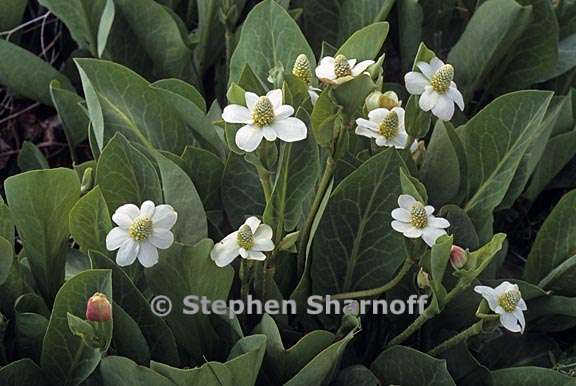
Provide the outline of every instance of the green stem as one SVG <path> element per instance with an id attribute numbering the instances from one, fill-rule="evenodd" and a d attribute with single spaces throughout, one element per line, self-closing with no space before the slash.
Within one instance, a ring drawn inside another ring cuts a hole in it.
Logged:
<path id="1" fill-rule="evenodd" d="M 263 190 L 265 197 L 266 204 L 268 204 L 271 198 L 272 191 L 272 187 L 270 179 L 269 172 L 264 169 L 261 167 L 256 167 L 258 174 Z"/>
<path id="2" fill-rule="evenodd" d="M 332 299 L 341 300 L 346 299 L 350 299 L 371 297 L 375 297 L 380 295 L 388 291 L 397 285 L 405 276 L 410 270 L 414 263 L 414 262 L 411 258 L 407 258 L 402 266 L 395 276 L 395 277 L 385 284 L 383 286 L 372 289 L 345 293 L 341 293 L 331 296 Z"/>
<path id="3" fill-rule="evenodd" d="M 428 351 L 428 355 L 435 356 L 464 341 L 473 336 L 477 335 L 482 332 L 484 320 L 480 320 L 474 324 L 453 337 L 445 341 L 439 345 Z"/>
<path id="4" fill-rule="evenodd" d="M 303 274 L 305 265 L 307 244 L 308 244 L 312 225 L 319 209 L 324 196 L 333 176 L 335 165 L 335 161 L 330 154 L 326 160 L 326 164 L 322 175 L 312 204 L 309 210 L 303 227 L 299 235 L 299 249 L 297 259 L 298 275 L 300 276 Z"/>

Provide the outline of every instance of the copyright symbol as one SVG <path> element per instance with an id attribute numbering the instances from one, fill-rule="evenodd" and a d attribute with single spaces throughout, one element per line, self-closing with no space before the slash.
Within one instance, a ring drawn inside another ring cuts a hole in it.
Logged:
<path id="1" fill-rule="evenodd" d="M 157 316 L 163 317 L 169 315 L 172 309 L 172 303 L 170 299 L 166 296 L 162 295 L 158 295 L 153 298 L 150 303 L 150 307 L 152 312 Z"/>

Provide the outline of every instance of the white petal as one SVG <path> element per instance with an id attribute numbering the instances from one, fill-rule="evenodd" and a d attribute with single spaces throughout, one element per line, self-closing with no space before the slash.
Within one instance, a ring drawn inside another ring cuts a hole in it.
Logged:
<path id="1" fill-rule="evenodd" d="M 146 268 L 149 268 L 158 263 L 159 257 L 157 248 L 148 242 L 143 242 L 140 247 L 140 251 L 138 257 L 139 262 Z"/>
<path id="2" fill-rule="evenodd" d="M 113 222 L 117 224 L 120 228 L 127 230 L 128 230 L 131 225 L 132 225 L 133 219 L 127 214 L 122 212 L 116 211 L 112 216 L 112 218 Z"/>
<path id="3" fill-rule="evenodd" d="M 428 221 L 428 225 L 435 228 L 446 228 L 450 227 L 450 223 L 445 219 L 440 217 L 430 216 L 429 215 Z"/>
<path id="4" fill-rule="evenodd" d="M 424 111 L 429 111 L 435 107 L 439 99 L 440 95 L 430 87 L 426 87 L 424 93 L 420 96 L 419 101 L 419 107 Z"/>
<path id="5" fill-rule="evenodd" d="M 436 57 L 435 57 L 430 61 L 430 65 L 433 71 L 435 72 L 439 70 L 444 64 L 444 62 L 438 58 Z"/>
<path id="6" fill-rule="evenodd" d="M 523 333 L 525 329 L 526 325 L 525 317 L 524 316 L 523 311 L 518 308 L 516 308 L 513 312 L 513 314 L 517 320 L 521 327 L 521 333 Z"/>
<path id="7" fill-rule="evenodd" d="M 241 127 L 236 134 L 235 141 L 237 146 L 242 150 L 248 152 L 252 152 L 258 147 L 262 140 L 263 136 L 262 130 L 254 126 L 246 125 Z"/>
<path id="8" fill-rule="evenodd" d="M 425 242 L 431 247 L 433 246 L 438 238 L 446 233 L 444 230 L 430 227 L 429 226 L 423 229 L 422 237 Z"/>
<path id="9" fill-rule="evenodd" d="M 248 251 L 247 250 L 247 255 L 245 258 L 249 260 L 253 260 L 262 261 L 266 259 L 266 255 L 263 252 L 252 250 Z"/>
<path id="10" fill-rule="evenodd" d="M 302 140 L 306 138 L 307 134 L 307 129 L 305 123 L 299 119 L 294 117 L 290 117 L 285 119 L 279 120 L 274 120 L 271 126 L 275 131 L 277 135 L 282 141 L 289 142 L 294 142 Z"/>
<path id="11" fill-rule="evenodd" d="M 374 130 L 363 126 L 357 126 L 354 132 L 358 135 L 364 136 L 370 138 L 377 138 L 381 135 L 380 134 Z"/>
<path id="12" fill-rule="evenodd" d="M 406 147 L 408 139 L 408 134 L 405 132 L 399 132 L 391 141 L 395 148 L 399 149 L 403 149 Z"/>
<path id="13" fill-rule="evenodd" d="M 410 231 L 413 227 L 411 224 L 404 222 L 396 220 L 395 220 L 391 222 L 391 224 L 392 228 L 396 231 L 402 233 Z"/>
<path id="14" fill-rule="evenodd" d="M 377 132 L 379 127 L 378 123 L 374 122 L 370 120 L 367 120 L 363 118 L 359 118 L 357 119 L 356 120 L 356 124 L 373 130 Z"/>
<path id="15" fill-rule="evenodd" d="M 369 66 L 375 63 L 373 60 L 365 60 L 355 65 L 351 70 L 353 76 L 357 76 L 361 74 L 366 71 Z"/>
<path id="16" fill-rule="evenodd" d="M 383 136 L 381 135 L 377 135 L 376 142 L 375 140 L 376 145 L 380 147 L 385 146 L 389 147 L 394 145 L 390 141 Z"/>
<path id="17" fill-rule="evenodd" d="M 245 96 L 246 105 L 250 112 L 252 112 L 259 98 L 260 97 L 256 94 L 252 92 L 247 92 L 246 91 Z"/>
<path id="18" fill-rule="evenodd" d="M 519 325 L 518 321 L 514 315 L 514 314 L 506 312 L 500 315 L 500 321 L 503 327 L 507 329 L 512 332 L 521 332 L 523 328 Z"/>
<path id="19" fill-rule="evenodd" d="M 409 211 L 405 209 L 401 208 L 395 208 L 391 213 L 392 217 L 396 220 L 402 221 L 405 222 L 409 222 L 411 217 Z"/>
<path id="20" fill-rule="evenodd" d="M 411 210 L 412 206 L 417 202 L 415 198 L 410 195 L 406 194 L 401 194 L 398 199 L 398 203 L 399 207 L 407 210 Z"/>
<path id="21" fill-rule="evenodd" d="M 429 85 L 429 81 L 419 72 L 410 72 L 405 75 L 404 79 L 406 88 L 409 93 L 415 95 L 421 95 L 425 90 L 425 86 Z"/>
<path id="22" fill-rule="evenodd" d="M 314 106 L 319 97 L 319 93 L 314 90 L 310 88 L 308 91 L 309 96 L 312 104 Z"/>
<path id="23" fill-rule="evenodd" d="M 148 200 L 144 202 L 143 202 L 140 209 L 141 216 L 149 218 L 152 218 L 155 212 L 155 205 L 153 201 Z"/>
<path id="24" fill-rule="evenodd" d="M 254 233 L 254 240 L 256 241 L 271 240 L 273 236 L 273 231 L 271 227 L 269 225 L 265 224 L 262 224 L 258 225 L 256 230 Z"/>
<path id="25" fill-rule="evenodd" d="M 124 204 L 116 209 L 115 213 L 121 213 L 127 215 L 132 219 L 134 219 L 140 215 L 140 210 L 136 205 L 132 204 Z"/>
<path id="26" fill-rule="evenodd" d="M 167 249 L 173 244 L 174 240 L 174 236 L 172 232 L 168 230 L 164 229 L 155 229 L 149 239 L 149 242 L 159 249 Z"/>
<path id="27" fill-rule="evenodd" d="M 447 95 L 457 104 L 461 111 L 463 111 L 465 106 L 464 103 L 463 97 L 459 90 L 455 87 L 450 87 L 447 92 Z"/>
<path id="28" fill-rule="evenodd" d="M 253 233 L 256 233 L 261 222 L 257 217 L 253 216 L 251 216 L 245 221 L 244 225 L 248 225 Z"/>
<path id="29" fill-rule="evenodd" d="M 350 59 L 346 61 L 349 63 L 347 64 L 351 67 L 349 68 L 353 68 L 356 65 L 357 61 L 357 59 Z"/>
<path id="30" fill-rule="evenodd" d="M 336 76 L 334 72 L 334 58 L 330 57 L 325 57 L 320 61 L 319 65 L 315 68 L 315 73 L 318 79 L 323 80 L 323 79 L 332 80 L 336 79 Z"/>
<path id="31" fill-rule="evenodd" d="M 247 258 L 248 256 L 248 251 L 245 249 L 241 247 L 240 246 L 239 253 L 242 258 Z"/>
<path id="32" fill-rule="evenodd" d="M 274 112 L 276 120 L 277 119 L 284 119 L 294 114 L 294 109 L 292 106 L 288 105 L 282 105 L 277 108 L 276 108 Z"/>
<path id="33" fill-rule="evenodd" d="M 426 208 L 425 209 L 428 216 L 430 216 L 433 212 L 434 214 L 435 208 L 432 206 L 428 205 L 424 207 Z"/>
<path id="34" fill-rule="evenodd" d="M 434 74 L 435 71 L 433 69 L 431 65 L 425 62 L 419 62 L 415 65 L 419 68 L 423 75 L 429 79 L 431 79 Z"/>
<path id="35" fill-rule="evenodd" d="M 480 294 L 486 299 L 491 310 L 495 311 L 498 305 L 497 296 L 493 288 L 486 286 L 475 286 L 474 289 L 475 292 Z"/>
<path id="36" fill-rule="evenodd" d="M 495 294 L 499 297 L 509 290 L 515 286 L 511 283 L 507 281 L 503 281 L 503 282 L 498 285 L 498 286 L 494 288 Z"/>
<path id="37" fill-rule="evenodd" d="M 116 263 L 120 266 L 127 266 L 132 264 L 136 259 L 139 253 L 140 245 L 136 242 L 130 238 L 127 238 L 124 242 L 120 247 L 117 254 L 116 259 Z"/>
<path id="38" fill-rule="evenodd" d="M 151 219 L 155 228 L 161 228 L 169 230 L 174 226 L 177 220 L 177 213 L 171 205 L 167 205 L 163 204 L 156 207 L 155 212 Z"/>
<path id="39" fill-rule="evenodd" d="M 423 230 L 412 226 L 408 231 L 404 232 L 404 236 L 410 238 L 417 238 L 422 237 L 423 233 Z"/>
<path id="40" fill-rule="evenodd" d="M 405 125 L 405 111 L 403 108 L 399 107 L 395 107 L 390 110 L 394 112 L 397 114 L 399 122 L 399 125 L 400 129 L 405 131 L 404 127 Z"/>
<path id="41" fill-rule="evenodd" d="M 219 243 L 215 244 L 210 254 L 211 258 L 216 264 L 219 267 L 224 267 L 228 265 L 240 254 L 239 249 L 240 249 L 236 241 L 236 236 L 237 232 L 232 233 L 234 234 L 229 235 Z M 232 235 L 235 237 L 228 237 Z"/>
<path id="42" fill-rule="evenodd" d="M 270 126 L 266 126 L 262 128 L 262 133 L 264 137 L 266 140 L 271 142 L 276 140 L 277 139 L 277 135 L 274 129 Z"/>
<path id="43" fill-rule="evenodd" d="M 517 305 L 517 306 L 520 310 L 525 311 L 527 310 L 527 306 L 525 301 L 523 300 L 525 299 L 520 299 L 520 300 Z"/>
<path id="44" fill-rule="evenodd" d="M 263 239 L 261 240 L 255 240 L 252 249 L 254 251 L 270 251 L 274 250 L 275 247 L 273 241 L 269 239 Z"/>
<path id="45" fill-rule="evenodd" d="M 272 104 L 275 110 L 282 106 L 283 97 L 281 88 L 269 91 L 266 95 L 266 96 L 270 101 Z"/>
<path id="46" fill-rule="evenodd" d="M 252 120 L 252 116 L 250 112 L 247 107 L 239 105 L 233 104 L 225 107 L 222 114 L 222 118 L 225 122 L 232 123 L 250 123 Z"/>
<path id="47" fill-rule="evenodd" d="M 106 246 L 107 250 L 112 251 L 118 249 L 126 240 L 130 238 L 127 231 L 118 227 L 115 227 L 107 234 L 106 239 Z"/>
<path id="48" fill-rule="evenodd" d="M 444 94 L 445 95 L 440 95 L 435 105 L 432 109 L 432 113 L 440 119 L 445 121 L 449 121 L 452 117 L 454 112 L 454 103 L 451 98 Z"/>
<path id="49" fill-rule="evenodd" d="M 375 109 L 370 111 L 368 114 L 370 121 L 377 122 L 379 123 L 387 117 L 389 113 L 389 110 L 385 108 L 377 108 Z"/>

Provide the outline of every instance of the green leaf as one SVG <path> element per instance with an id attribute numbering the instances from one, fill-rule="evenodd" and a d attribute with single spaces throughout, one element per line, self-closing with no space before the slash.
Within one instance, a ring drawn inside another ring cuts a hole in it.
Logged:
<path id="1" fill-rule="evenodd" d="M 20 359 L 0 368 L 0 383 L 4 386 L 19 386 L 24 385 L 45 386 L 49 385 L 42 371 L 34 361 L 28 358 L 24 359 Z"/>
<path id="2" fill-rule="evenodd" d="M 222 179 L 222 198 L 223 206 L 230 221 L 233 227 L 237 228 L 241 226 L 247 217 L 253 215 L 259 215 L 264 212 L 265 204 L 264 194 L 255 167 L 246 161 L 240 156 L 232 152 L 230 152 L 225 165 L 224 173 Z"/>
<path id="3" fill-rule="evenodd" d="M 353 121 L 355 117 L 361 115 L 365 100 L 370 93 L 375 90 L 376 86 L 374 82 L 370 76 L 366 74 L 361 74 L 353 79 L 342 84 L 333 90 L 334 97 L 338 104 L 342 106 L 343 111 L 346 116 L 347 121 Z"/>
<path id="4" fill-rule="evenodd" d="M 266 373 L 275 384 L 283 384 L 294 376 L 320 353 L 329 346 L 336 340 L 336 336 L 330 332 L 322 330 L 316 330 L 309 333 L 303 337 L 295 344 L 288 349 L 285 349 L 279 330 L 273 318 L 267 314 L 264 314 L 260 323 L 255 329 L 254 333 L 264 334 L 267 338 L 267 345 L 264 363 Z"/>
<path id="5" fill-rule="evenodd" d="M 99 186 L 111 213 L 123 204 L 130 203 L 138 205 L 147 200 L 151 200 L 156 203 L 162 202 L 162 192 L 159 178 L 153 165 L 141 152 L 134 147 L 121 135 L 117 135 L 112 138 L 104 149 L 98 161 L 96 172 L 96 181 Z"/>
<path id="6" fill-rule="evenodd" d="M 114 20 L 115 16 L 115 5 L 113 0 L 106 0 L 106 4 L 102 13 L 99 24 L 97 35 L 97 49 L 98 57 L 102 58 L 104 52 L 108 41 Z"/>
<path id="7" fill-rule="evenodd" d="M 0 286 L 4 284 L 8 278 L 10 273 L 10 269 L 13 263 L 14 259 L 14 253 L 12 245 L 9 241 L 4 238 L 0 236 Z"/>
<path id="8" fill-rule="evenodd" d="M 7 0 L 0 3 L 0 30 L 4 31 L 8 31 L 20 24 L 28 3 L 28 0 Z"/>
<path id="9" fill-rule="evenodd" d="M 466 287 L 476 279 L 488 266 L 496 255 L 501 250 L 507 235 L 499 233 L 494 235 L 490 241 L 477 250 L 469 253 L 466 269 L 461 269 L 454 272 L 454 276 L 459 277 L 462 287 Z"/>
<path id="10" fill-rule="evenodd" d="M 55 299 L 49 325 L 43 343 L 41 361 L 42 368 L 55 384 L 70 385 L 77 385 L 87 378 L 95 369 L 100 361 L 102 354 L 99 350 L 86 347 L 81 338 L 72 334 L 68 326 L 67 314 L 80 315 L 85 315 L 87 302 L 92 295 L 97 292 L 105 294 L 109 301 L 112 302 L 112 284 L 110 270 L 89 270 L 81 273 L 66 282 L 60 289 Z"/>
<path id="11" fill-rule="evenodd" d="M 83 344 L 87 346 L 88 348 L 98 350 L 104 352 L 108 349 L 112 338 L 112 321 L 101 322 L 100 327 L 97 327 L 96 322 L 90 322 L 70 313 L 67 313 L 68 326 L 73 335 L 81 338 Z"/>
<path id="12" fill-rule="evenodd" d="M 334 383 L 334 386 L 346 386 L 350 385 L 361 386 L 379 386 L 380 382 L 372 372 L 366 367 L 362 365 L 352 365 L 339 372 L 338 376 Z"/>
<path id="13" fill-rule="evenodd" d="M 75 241 L 79 244 L 81 250 L 85 252 L 92 250 L 98 251 L 107 254 L 106 243 L 106 235 L 112 229 L 113 225 L 110 219 L 110 214 L 105 199 L 99 186 L 97 186 L 79 199 L 70 212 L 70 232 Z"/>
<path id="14" fill-rule="evenodd" d="M 224 164 L 221 159 L 208 151 L 195 147 L 187 146 L 182 156 L 183 164 L 182 166 L 196 187 L 206 210 L 218 210 L 222 208 L 221 199 L 221 185 L 224 168 Z"/>
<path id="15" fill-rule="evenodd" d="M 48 169 L 49 165 L 47 159 L 37 146 L 32 143 L 28 141 L 24 141 L 18 155 L 18 166 L 20 170 L 24 172 L 33 170 L 42 169 Z"/>
<path id="16" fill-rule="evenodd" d="M 253 71 L 262 82 L 268 78 L 269 71 L 275 68 L 282 68 L 286 71 L 290 71 L 298 55 L 305 54 L 311 62 L 312 69 L 316 64 L 314 55 L 306 40 L 295 21 L 282 7 L 272 0 L 265 0 L 253 8 L 248 15 L 243 25 L 239 42 L 232 56 L 230 66 L 230 82 L 238 82 L 245 65 L 248 63 Z"/>
<path id="17" fill-rule="evenodd" d="M 73 149 L 87 138 L 88 130 L 90 122 L 85 110 L 81 105 L 84 103 L 84 99 L 75 93 L 62 87 L 58 81 L 52 81 L 50 84 L 50 92 L 54 106 L 56 109 L 60 118 L 69 144 L 71 149 L 72 156 L 74 157 Z"/>
<path id="18" fill-rule="evenodd" d="M 171 380 L 175 385 L 182 386 L 254 386 L 260 369 L 266 347 L 266 337 L 263 335 L 253 335 L 241 339 L 234 345 L 225 363 L 217 362 L 208 362 L 199 367 L 188 369 L 179 369 L 168 366 L 161 363 L 152 362 L 151 366 L 153 370 Z"/>
<path id="19" fill-rule="evenodd" d="M 53 298 L 64 279 L 65 252 L 69 232 L 68 217 L 71 209 L 80 196 L 80 183 L 75 170 L 59 168 L 53 169 L 32 171 L 9 177 L 4 183 L 8 205 L 21 239 L 26 249 L 26 253 L 34 276 L 38 283 L 42 293 L 47 300 Z"/>
<path id="20" fill-rule="evenodd" d="M 573 378 L 554 370 L 545 368 L 528 366 L 529 367 L 518 367 L 506 368 L 492 371 L 493 385 L 496 386 L 539 386 L 543 385 L 550 386 L 565 386 L 573 384 L 574 382 Z"/>
<path id="21" fill-rule="evenodd" d="M 371 60 L 377 57 L 383 45 L 389 30 L 389 22 L 378 22 L 367 26 L 353 33 L 341 46 L 336 53 L 341 54 L 349 58 L 353 58 L 359 61 L 364 60 Z"/>
<path id="22" fill-rule="evenodd" d="M 523 7 L 513 0 L 489 0 L 482 3 L 472 16 L 459 40 L 451 49 L 447 61 L 455 67 L 455 81 L 464 96 L 465 101 L 469 99 L 474 91 L 482 86 L 491 71 L 499 66 L 504 56 L 509 52 L 515 41 L 523 32 L 531 20 L 532 16 L 532 7 Z M 481 36 L 481 41 L 477 38 Z"/>
<path id="23" fill-rule="evenodd" d="M 397 198 L 401 194 L 400 185 L 399 169 L 405 165 L 395 150 L 386 150 L 372 157 L 340 183 L 333 191 L 313 241 L 312 248 L 311 275 L 314 294 L 338 293 L 375 288 L 389 281 L 408 254 L 401 234 L 393 230 L 390 225 L 392 210 L 397 207 Z"/>
<path id="24" fill-rule="evenodd" d="M 442 283 L 447 266 L 450 259 L 450 254 L 453 243 L 453 236 L 441 236 L 434 245 L 431 250 L 431 288 L 441 308 L 444 304 L 444 297 L 448 294 Z"/>
<path id="25" fill-rule="evenodd" d="M 136 363 L 127 358 L 118 356 L 109 356 L 102 359 L 99 370 L 102 380 L 102 386 L 175 386 L 170 380 L 147 367 L 137 365 Z"/>
<path id="26" fill-rule="evenodd" d="M 477 233 L 472 222 L 463 209 L 455 205 L 445 205 L 439 212 L 439 216 L 447 219 L 450 224 L 449 232 L 454 238 L 454 244 L 466 249 L 475 250 L 479 248 L 479 241 Z"/>
<path id="27" fill-rule="evenodd" d="M 162 188 L 165 202 L 173 207 L 180 217 L 172 230 L 176 241 L 189 245 L 193 245 L 197 242 L 206 237 L 208 232 L 206 215 L 202 202 L 194 185 L 186 173 L 176 164 L 159 153 L 155 153 L 162 182 Z"/>
<path id="28" fill-rule="evenodd" d="M 311 120 L 311 131 L 317 143 L 323 147 L 327 147 L 335 137 L 342 124 L 342 119 L 340 112 L 341 108 L 332 100 L 331 94 L 331 90 L 328 88 L 322 91 L 312 111 Z"/>
<path id="29" fill-rule="evenodd" d="M 114 326 L 114 332 L 112 340 L 112 345 L 117 355 L 125 357 L 135 361 L 138 365 L 148 365 L 150 362 L 150 349 L 139 325 L 122 307 L 115 303 L 113 304 Z"/>
<path id="30" fill-rule="evenodd" d="M 455 384 L 447 369 L 445 360 L 436 359 L 428 355 L 411 348 L 402 346 L 393 346 L 380 354 L 372 364 L 371 368 L 374 373 L 381 381 L 387 384 L 401 384 L 407 386 L 447 386 Z"/>
<path id="31" fill-rule="evenodd" d="M 562 198 L 554 208 L 540 229 L 528 257 L 524 274 L 524 278 L 530 282 L 537 282 L 543 278 L 558 266 L 573 255 L 576 248 L 576 240 L 571 236 L 576 230 L 576 190 L 573 190 L 562 197 Z"/>
<path id="32" fill-rule="evenodd" d="M 219 59 L 225 45 L 225 31 L 220 19 L 220 13 L 224 3 L 220 0 L 214 1 L 201 1 L 197 2 L 198 14 L 198 28 L 196 34 L 198 42 L 194 52 L 195 62 L 200 73 L 204 73 L 206 69 Z M 237 14 L 241 12 L 242 8 L 238 2 L 231 2 Z"/>
<path id="33" fill-rule="evenodd" d="M 117 131 L 123 134 L 131 140 L 152 145 L 157 148 L 179 154 L 192 139 L 185 125 L 168 103 L 146 80 L 127 68 L 115 63 L 93 59 L 75 59 L 82 80 L 90 117 L 98 143 L 100 149 Z"/>
<path id="34" fill-rule="evenodd" d="M 95 267 L 102 269 L 109 269 L 112 273 L 112 282 L 114 295 L 114 302 L 120 306 L 126 314 L 135 321 L 146 339 L 152 359 L 175 366 L 179 364 L 179 359 L 178 350 L 175 338 L 172 332 L 164 320 L 152 312 L 150 306 L 149 302 L 135 285 L 123 269 L 116 265 L 114 261 L 102 254 L 97 252 L 90 252 L 90 256 L 93 262 Z"/>
<path id="35" fill-rule="evenodd" d="M 186 359 L 191 359 L 196 363 L 202 363 L 204 355 L 212 358 L 218 350 L 219 338 L 207 315 L 199 313 L 192 315 L 183 315 L 182 310 L 183 300 L 187 295 L 205 296 L 208 300 L 227 299 L 235 272 L 232 267 L 218 268 L 209 256 L 214 243 L 210 240 L 203 240 L 193 247 L 185 246 L 174 246 L 169 250 L 165 254 L 155 266 L 145 271 L 147 281 L 154 294 L 167 296 L 175 307 L 171 313 L 164 318 L 171 328 L 182 350 L 186 355 Z"/>
<path id="36" fill-rule="evenodd" d="M 539 81 L 547 81 L 551 79 L 555 78 L 567 72 L 576 67 L 576 33 L 575 33 L 561 40 L 558 44 L 558 60 L 555 64 L 554 68 L 543 76 Z"/>
<path id="37" fill-rule="evenodd" d="M 0 39 L 0 75 L 0 84 L 6 87 L 17 94 L 22 96 L 42 103 L 51 106 L 52 104 L 49 88 L 50 83 L 54 80 L 58 80 L 65 88 L 73 89 L 68 78 L 59 72 L 50 65 L 32 53 L 18 46 L 3 39 Z"/>
<path id="38" fill-rule="evenodd" d="M 540 132 L 542 120 L 552 96 L 549 92 L 535 91 L 521 91 L 508 94 L 496 99 L 474 117 L 462 128 L 457 131 L 464 146 L 467 159 L 467 186 L 468 198 L 464 208 L 473 221 L 479 233 L 481 241 L 486 239 L 491 232 L 493 211 L 503 200 L 520 162 L 531 142 Z"/>
<path id="39" fill-rule="evenodd" d="M 412 58 L 417 55 L 419 45 L 421 44 L 423 17 L 423 10 L 418 0 L 406 0 L 402 1 L 399 1 L 397 6 L 400 50 L 400 55 L 402 62 L 402 70 L 404 73 L 409 72 L 413 65 Z"/>
<path id="40" fill-rule="evenodd" d="M 0 196 L 0 236 L 9 241 L 12 246 L 14 243 L 14 237 L 15 235 L 14 224 L 11 218 L 10 210 L 9 209 L 1 195 Z"/>
<path id="41" fill-rule="evenodd" d="M 338 42 L 343 42 L 355 32 L 373 23 L 385 21 L 396 0 L 369 0 L 365 1 L 349 0 L 344 0 L 340 7 L 340 15 L 339 26 L 337 30 L 339 35 Z M 364 40 L 366 42 L 371 40 Z"/>

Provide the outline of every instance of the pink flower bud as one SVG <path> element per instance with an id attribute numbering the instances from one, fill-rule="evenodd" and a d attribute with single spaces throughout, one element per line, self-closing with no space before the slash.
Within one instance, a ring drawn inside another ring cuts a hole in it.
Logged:
<path id="1" fill-rule="evenodd" d="M 450 259 L 451 265 L 456 269 L 460 269 L 464 267 L 467 262 L 468 258 L 468 251 L 454 244 L 451 248 Z"/>
<path id="2" fill-rule="evenodd" d="M 87 303 L 86 314 L 86 320 L 91 321 L 102 322 L 111 320 L 112 315 L 112 308 L 110 303 L 105 294 L 97 292 L 89 299 Z"/>

